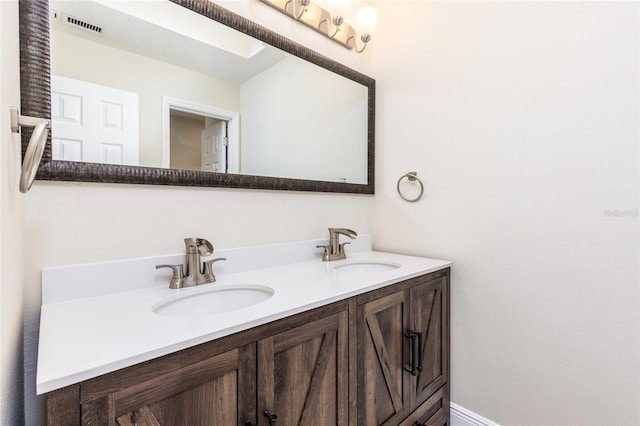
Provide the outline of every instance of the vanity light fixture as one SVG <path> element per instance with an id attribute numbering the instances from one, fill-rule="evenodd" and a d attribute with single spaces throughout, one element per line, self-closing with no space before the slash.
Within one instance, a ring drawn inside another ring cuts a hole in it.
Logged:
<path id="1" fill-rule="evenodd" d="M 329 12 L 332 18 L 332 22 L 335 28 L 334 33 L 329 37 L 333 38 L 337 35 L 340 30 L 340 28 L 344 22 L 344 18 L 348 12 L 350 6 L 351 0 L 329 0 L 328 6 Z"/>
<path id="2" fill-rule="evenodd" d="M 373 33 L 377 25 L 378 17 L 378 12 L 376 8 L 368 6 L 358 9 L 357 14 L 357 28 L 361 35 L 360 38 L 363 43 L 361 50 L 356 47 L 356 52 L 361 53 L 366 48 L 367 44 L 371 39 Z"/>
<path id="3" fill-rule="evenodd" d="M 307 10 L 307 6 L 309 5 L 310 1 L 311 0 L 291 0 L 288 2 L 293 4 L 293 13 L 296 20 L 299 20 L 302 16 Z M 298 15 L 295 9 L 296 9 L 296 5 L 301 8 L 301 11 Z"/>
<path id="4" fill-rule="evenodd" d="M 344 21 L 350 7 L 351 0 L 328 0 L 328 11 L 309 0 L 260 0 L 263 2 L 331 39 L 348 49 L 354 49 L 359 53 L 363 52 L 372 37 L 378 18 L 377 9 L 369 6 L 358 9 L 357 14 L 357 25 L 360 36 L 358 37 L 355 28 Z M 357 38 L 361 40 L 363 44 L 362 48 L 357 47 Z"/>

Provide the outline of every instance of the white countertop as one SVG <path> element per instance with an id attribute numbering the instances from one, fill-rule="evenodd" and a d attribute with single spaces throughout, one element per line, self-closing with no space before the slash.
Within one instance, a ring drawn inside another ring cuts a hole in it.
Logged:
<path id="1" fill-rule="evenodd" d="M 41 316 L 37 375 L 37 393 L 41 394 L 94 377 L 215 339 L 410 278 L 448 267 L 452 263 L 447 261 L 364 250 L 348 254 L 346 261 L 322 262 L 315 253 L 313 259 L 232 273 L 216 273 L 217 282 L 183 289 L 173 290 L 168 288 L 167 272 L 159 276 L 166 282 L 162 285 L 112 293 L 99 292 L 92 296 L 60 298 L 44 295 Z M 274 290 L 273 296 L 263 302 L 231 312 L 197 317 L 171 317 L 159 315 L 151 311 L 154 305 L 176 294 L 185 295 L 210 290 L 216 286 L 248 285 L 268 286 Z M 340 264 L 367 260 L 391 261 L 401 265 L 396 269 L 372 273 L 335 269 Z M 43 295 L 52 291 L 44 286 L 48 276 L 43 270 Z M 311 240 L 306 246 L 318 243 Z M 154 269 L 149 275 L 157 276 Z"/>

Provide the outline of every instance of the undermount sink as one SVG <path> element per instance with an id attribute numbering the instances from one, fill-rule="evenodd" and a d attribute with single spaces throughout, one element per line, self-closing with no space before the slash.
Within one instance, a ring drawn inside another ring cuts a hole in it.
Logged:
<path id="1" fill-rule="evenodd" d="M 157 314 L 165 316 L 179 317 L 202 316 L 229 312 L 252 306 L 262 302 L 273 296 L 274 290 L 269 287 L 258 285 L 249 285 L 235 286 L 229 285 L 224 287 L 220 286 L 215 287 L 209 290 L 185 295 L 177 295 L 160 302 L 152 307 L 152 311 Z"/>
<path id="2" fill-rule="evenodd" d="M 362 273 L 367 272 L 383 272 L 399 268 L 401 265 L 395 262 L 375 259 L 367 259 L 365 260 L 353 260 L 334 266 L 334 269 L 341 271 L 345 271 Z"/>

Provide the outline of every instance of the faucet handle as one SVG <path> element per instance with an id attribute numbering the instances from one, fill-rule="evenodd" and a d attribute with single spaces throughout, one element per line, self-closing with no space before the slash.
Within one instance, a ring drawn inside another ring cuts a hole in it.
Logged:
<path id="1" fill-rule="evenodd" d="M 203 274 L 205 275 L 209 274 L 213 277 L 213 281 L 215 281 L 215 276 L 213 273 L 213 263 L 218 261 L 227 260 L 226 258 L 215 258 L 210 260 L 204 261 L 204 265 Z"/>
<path id="2" fill-rule="evenodd" d="M 176 265 L 163 264 L 154 266 L 156 269 L 165 268 L 171 268 L 173 272 L 172 278 L 171 278 L 169 287 L 172 289 L 176 289 L 181 287 L 181 281 L 184 276 L 183 271 L 183 265 Z"/>
<path id="3" fill-rule="evenodd" d="M 338 253 L 344 253 L 344 246 L 348 244 L 352 244 L 349 242 L 346 242 L 339 244 Z"/>
<path id="4" fill-rule="evenodd" d="M 323 250 L 323 261 L 327 261 L 329 257 L 330 252 L 329 245 L 317 245 L 316 248 L 322 248 Z"/>

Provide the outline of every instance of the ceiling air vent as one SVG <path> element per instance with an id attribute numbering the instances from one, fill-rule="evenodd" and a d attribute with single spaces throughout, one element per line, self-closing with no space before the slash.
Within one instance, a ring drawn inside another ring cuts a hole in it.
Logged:
<path id="1" fill-rule="evenodd" d="M 96 34 L 101 34 L 103 29 L 99 26 L 82 20 L 72 16 L 64 14 L 63 17 L 63 22 L 69 25 L 89 31 Z"/>

